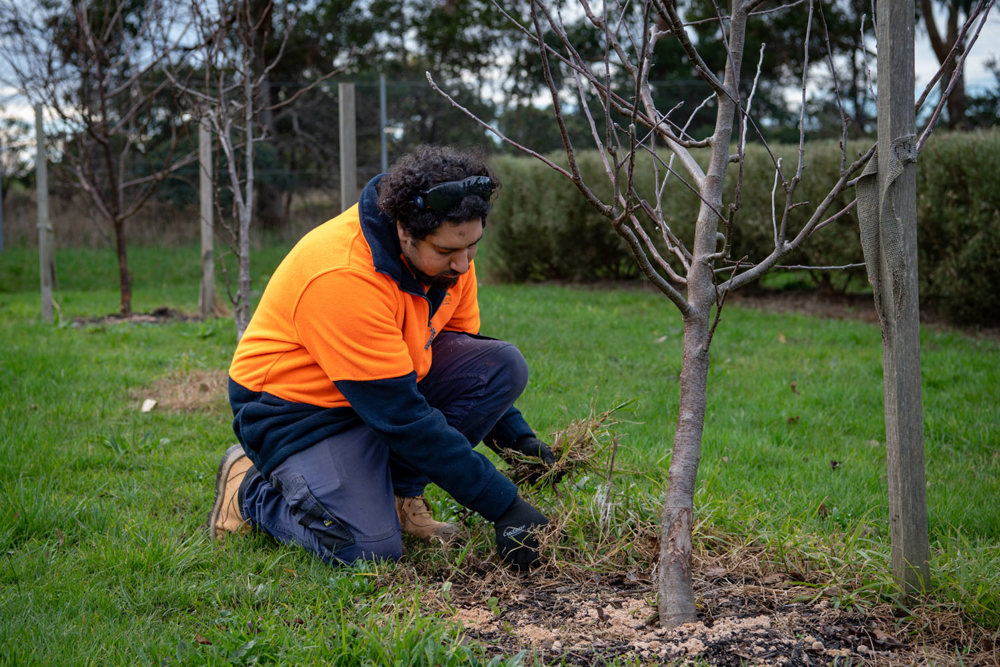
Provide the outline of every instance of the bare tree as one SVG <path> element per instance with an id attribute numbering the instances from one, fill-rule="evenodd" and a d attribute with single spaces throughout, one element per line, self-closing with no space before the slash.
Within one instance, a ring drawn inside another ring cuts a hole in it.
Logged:
<path id="1" fill-rule="evenodd" d="M 799 137 L 796 164 L 785 164 L 768 145 L 765 130 L 753 120 L 753 97 L 764 51 L 757 55 L 756 74 L 748 80 L 744 74 L 744 44 L 748 23 L 766 11 L 799 11 L 808 31 L 822 30 L 815 0 L 800 0 L 786 5 L 762 0 L 731 0 L 728 11 L 716 3 L 713 15 L 685 19 L 677 3 L 670 0 L 578 2 L 605 49 L 599 62 L 581 56 L 564 24 L 559 2 L 531 0 L 529 20 L 519 25 L 538 50 L 564 146 L 567 163 L 562 165 L 517 142 L 468 112 L 469 116 L 521 151 L 540 160 L 572 182 L 627 243 L 646 278 L 681 312 L 684 331 L 678 415 L 662 516 L 659 568 L 659 615 L 662 626 L 671 627 L 696 619 L 691 571 L 693 500 L 705 419 L 711 342 L 728 294 L 782 265 L 782 260 L 820 230 L 848 214 L 855 203 L 837 209 L 837 196 L 851 187 L 876 150 L 874 145 L 850 155 L 847 145 L 848 119 L 843 111 L 840 175 L 822 201 L 801 201 L 795 195 L 807 164 L 805 104 L 808 76 L 813 66 L 805 52 L 800 91 Z M 733 257 L 730 234 L 739 222 L 745 153 L 749 139 L 759 141 L 771 157 L 774 178 L 771 218 L 773 249 L 764 258 Z M 675 39 L 705 85 L 705 105 L 714 106 L 715 128 L 709 136 L 691 136 L 686 119 L 700 109 L 656 108 L 648 76 L 658 41 Z M 604 178 L 612 187 L 612 196 L 603 199 L 577 166 L 577 150 L 567 130 L 564 107 L 571 103 L 587 115 L 592 143 L 603 159 Z M 672 229 L 663 205 L 666 187 L 689 188 L 701 199 L 692 237 L 684 240 Z M 728 52 L 723 70 L 714 72 L 702 57 L 689 31 L 694 21 L 716 24 Z M 641 168 L 655 171 L 655 187 L 643 192 L 634 176 Z M 993 1 L 979 3 L 971 18 L 983 17 Z M 830 56 L 824 65 L 835 81 L 837 74 Z M 562 79 L 570 82 L 569 92 L 556 83 Z M 728 172 L 735 185 L 725 187 Z M 932 124 L 940 112 L 940 104 L 932 115 Z M 428 73 L 431 86 L 442 92 Z M 919 143 L 926 140 L 928 125 Z"/>
<path id="2" fill-rule="evenodd" d="M 127 257 L 126 224 L 173 171 L 193 160 L 193 153 L 180 150 L 183 128 L 163 106 L 166 81 L 156 72 L 179 51 L 177 42 L 184 33 L 182 22 L 170 4 L 155 0 L 139 3 L 117 0 L 98 3 L 76 0 L 55 3 L 41 1 L 3 0 L 0 4 L 0 50 L 9 64 L 4 76 L 34 104 L 42 104 L 55 119 L 53 126 L 63 137 L 56 144 L 77 185 L 83 191 L 101 218 L 109 224 L 117 257 L 120 288 L 120 313 L 131 314 L 132 289 Z"/>
<path id="3" fill-rule="evenodd" d="M 2 179 L 2 195 L 5 199 L 9 191 L 8 184 L 15 181 L 26 182 L 31 173 L 30 161 L 24 151 L 26 147 L 31 145 L 34 141 L 30 138 L 31 126 L 25 120 L 9 117 L 0 117 L 0 179 Z"/>
<path id="4" fill-rule="evenodd" d="M 282 57 L 298 16 L 299 2 L 277 3 L 259 0 L 220 0 L 212 6 L 193 0 L 190 7 L 200 39 L 200 46 L 192 51 L 190 66 L 183 71 L 175 70 L 168 74 L 176 90 L 187 101 L 191 114 L 210 125 L 223 155 L 225 185 L 218 183 L 217 190 L 224 190 L 233 203 L 231 216 L 219 215 L 227 228 L 231 245 L 237 259 L 238 269 L 235 292 L 227 278 L 229 297 L 234 306 L 234 320 L 238 337 L 242 336 L 251 317 L 250 231 L 254 213 L 255 181 L 254 161 L 256 144 L 265 139 L 270 116 L 276 109 L 291 103 L 299 96 L 335 74 L 337 70 L 326 72 L 286 99 L 274 100 L 270 96 L 269 76 Z M 275 22 L 279 25 L 281 31 L 274 31 Z M 216 196 L 217 207 L 222 198 Z"/>
<path id="5" fill-rule="evenodd" d="M 964 76 L 964 69 L 956 58 L 956 54 L 964 53 L 966 46 L 963 16 L 975 5 L 974 0 L 918 0 L 921 18 L 927 30 L 928 37 L 933 51 L 942 68 L 945 80 L 955 80 L 947 105 L 948 115 L 947 121 L 948 127 L 967 129 L 970 124 L 966 114 L 967 104 Z M 935 5 L 942 6 L 946 11 L 944 30 L 939 29 L 934 10 Z"/>

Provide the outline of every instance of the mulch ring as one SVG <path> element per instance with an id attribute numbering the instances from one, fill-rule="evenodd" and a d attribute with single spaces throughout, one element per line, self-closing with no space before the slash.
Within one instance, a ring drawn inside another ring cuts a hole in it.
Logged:
<path id="1" fill-rule="evenodd" d="M 932 611 L 902 619 L 891 604 L 868 606 L 863 610 L 841 608 L 837 603 L 844 591 L 801 582 L 802 573 L 774 572 L 757 580 L 710 565 L 695 573 L 695 594 L 698 605 L 698 620 L 667 631 L 659 626 L 656 607 L 656 584 L 650 577 L 633 572 L 575 577 L 569 573 L 551 573 L 548 568 L 525 575 L 514 575 L 498 564 L 469 557 L 460 571 L 451 570 L 448 581 L 424 572 L 422 605 L 440 612 L 462 625 L 468 640 L 484 646 L 490 656 L 512 657 L 523 651 L 549 664 L 576 665 L 636 664 L 651 665 L 875 665 L 891 667 L 907 665 L 1000 665 L 1000 637 L 978 628 L 971 628 L 956 613 Z"/>
<path id="2" fill-rule="evenodd" d="M 185 313 L 169 307 L 158 307 L 147 313 L 132 313 L 125 315 L 118 313 L 114 313 L 102 316 L 86 318 L 75 318 L 72 322 L 73 326 L 108 324 L 161 324 L 179 321 L 193 321 L 200 319 L 195 315 Z"/>

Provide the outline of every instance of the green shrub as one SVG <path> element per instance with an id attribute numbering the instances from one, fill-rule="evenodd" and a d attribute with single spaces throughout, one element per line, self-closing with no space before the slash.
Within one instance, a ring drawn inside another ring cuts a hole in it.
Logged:
<path id="1" fill-rule="evenodd" d="M 613 230 L 607 218 L 590 206 L 570 181 L 536 160 L 524 158 L 501 158 L 495 164 L 506 185 L 492 216 L 491 242 L 494 249 L 494 277 L 503 280 L 567 280 L 580 281 L 638 278 L 639 271 L 626 243 Z M 748 262 L 760 261 L 774 248 L 771 200 L 774 174 L 770 155 L 758 145 L 748 149 L 740 207 L 732 229 L 719 228 L 729 233 L 730 257 Z M 849 214 L 829 226 L 806 246 L 788 259 L 788 263 L 818 265 L 832 262 L 839 265 L 862 261 L 855 220 Z M 661 202 L 665 220 L 676 236 L 690 244 L 701 201 L 675 166 Z M 819 201 L 838 176 L 839 148 L 833 143 L 810 146 L 810 156 L 816 164 L 805 170 L 795 201 Z M 602 162 L 595 152 L 579 153 L 578 161 L 585 183 L 607 202 L 611 193 Z M 640 155 L 635 165 L 637 190 L 650 202 L 655 201 L 655 173 L 650 156 Z M 784 146 L 775 151 L 789 179 L 795 171 L 796 146 Z M 806 222 L 809 206 L 794 207 L 788 220 L 792 234 Z M 727 202 L 732 201 L 735 192 L 736 174 L 732 169 L 727 178 Z M 831 213 L 847 205 L 852 197 L 850 193 L 841 196 Z M 780 189 L 775 198 L 778 217 L 785 202 Z M 817 271 L 816 278 L 820 284 L 831 284 L 835 281 Z M 650 239 L 662 252 L 665 240 L 658 237 Z M 667 169 L 661 166 L 658 175 L 661 182 Z M 673 262 L 672 256 L 664 252 L 664 258 Z M 704 164 L 706 155 L 696 155 Z M 553 158 L 564 164 L 565 157 Z"/>
<path id="2" fill-rule="evenodd" d="M 775 187 L 775 174 L 772 156 L 759 145 L 750 145 L 746 155 L 740 209 L 731 233 L 731 258 L 736 259 L 746 257 L 751 262 L 759 262 L 774 249 L 774 227 L 780 224 L 786 199 L 781 186 Z M 841 149 L 836 142 L 822 141 L 807 145 L 801 179 L 794 193 L 793 206 L 788 213 L 785 238 L 790 241 L 800 231 L 840 177 Z M 781 261 L 782 266 L 841 266 L 863 262 L 856 216 L 852 212 L 827 224 Z M 834 271 L 815 269 L 808 272 L 816 286 L 829 291 L 843 291 L 853 279 L 864 275 L 864 268 Z M 781 163 L 783 178 L 790 181 L 795 175 L 799 160 L 797 146 L 774 146 L 772 153 Z M 825 212 L 824 219 L 828 219 L 849 205 L 854 197 L 853 189 L 848 189 L 839 195 Z M 737 175 L 731 168 L 728 178 L 727 202 L 732 199 Z M 848 158 L 854 160 L 862 149 L 851 145 Z"/>
<path id="3" fill-rule="evenodd" d="M 503 193 L 490 217 L 492 254 L 491 272 L 494 277 L 507 281 L 562 280 L 581 281 L 636 278 L 639 272 L 623 240 L 613 231 L 606 218 L 590 205 L 564 177 L 533 159 L 497 158 L 495 165 L 503 183 Z M 599 160 L 595 152 L 580 157 L 587 173 L 596 173 Z M 608 190 L 606 181 L 593 180 Z"/>
<path id="4" fill-rule="evenodd" d="M 1000 131 L 934 136 L 918 161 L 918 223 L 921 305 L 957 323 L 994 323 L 1000 320 L 1000 291 L 990 288 L 1000 281 Z M 570 181 L 535 159 L 500 157 L 495 164 L 505 186 L 491 219 L 491 277 L 508 281 L 564 280 L 587 281 L 635 279 L 641 275 L 629 249 L 600 212 L 588 204 Z M 731 229 L 719 225 L 728 237 L 730 259 L 751 263 L 760 261 L 773 250 L 774 226 L 779 223 L 786 199 L 780 185 L 775 189 L 773 159 L 780 159 L 785 180 L 794 176 L 798 162 L 797 146 L 777 146 L 769 153 L 756 144 L 747 148 L 739 208 Z M 792 239 L 841 175 L 841 149 L 837 142 L 825 141 L 806 145 L 805 163 L 787 223 L 786 238 Z M 786 266 L 842 266 L 864 262 L 854 209 L 832 221 L 781 262 Z M 662 202 L 664 218 L 678 237 L 690 244 L 700 200 L 683 182 L 681 174 L 671 175 Z M 808 270 L 814 285 L 829 291 L 842 291 L 864 280 L 865 270 L 860 266 L 847 270 Z M 611 189 L 598 154 L 588 151 L 577 156 L 584 182 L 607 202 Z M 636 164 L 636 185 L 650 203 L 655 201 L 654 169 L 650 157 L 641 155 Z M 856 193 L 849 187 L 828 207 L 826 219 L 849 206 Z M 729 169 L 724 200 L 727 205 L 734 200 L 737 171 Z M 862 142 L 848 146 L 848 160 L 856 159 L 870 144 Z M 662 237 L 650 240 L 663 250 Z M 565 165 L 564 155 L 552 158 Z M 662 181 L 665 170 L 661 165 L 658 178 Z"/>
<path id="5" fill-rule="evenodd" d="M 918 165 L 918 186 L 919 256 L 921 303 L 938 311 L 952 321 L 961 322 L 998 323 L 1000 317 L 1000 250 L 1000 131 L 944 135 L 932 138 L 921 155 Z"/>

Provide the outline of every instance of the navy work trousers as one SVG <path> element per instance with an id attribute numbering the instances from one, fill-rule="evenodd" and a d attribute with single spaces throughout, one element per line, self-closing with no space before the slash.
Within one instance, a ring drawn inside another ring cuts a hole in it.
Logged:
<path id="1" fill-rule="evenodd" d="M 251 525 L 284 543 L 299 545 L 330 563 L 349 563 L 359 560 L 398 559 L 402 553 L 401 530 L 396 513 L 394 496 L 420 496 L 429 480 L 394 456 L 387 446 L 365 425 L 361 425 L 325 439 L 288 457 L 274 468 L 267 480 L 254 469 L 243 485 L 242 515 Z M 444 331 L 434 340 L 432 368 L 417 387 L 431 406 L 441 411 L 450 425 L 467 437 L 470 448 L 478 444 L 513 404 L 526 385 L 528 373 L 526 363 L 517 348 L 508 342 Z"/>

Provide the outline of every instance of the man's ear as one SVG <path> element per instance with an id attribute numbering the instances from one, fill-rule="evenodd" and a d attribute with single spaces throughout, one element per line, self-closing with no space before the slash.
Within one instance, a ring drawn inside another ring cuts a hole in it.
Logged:
<path id="1" fill-rule="evenodd" d="M 401 248 L 403 246 L 415 246 L 416 239 L 407 231 L 402 223 L 398 219 L 396 224 L 397 232 Z"/>

